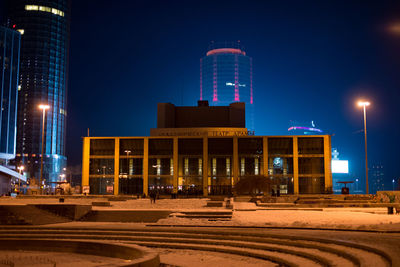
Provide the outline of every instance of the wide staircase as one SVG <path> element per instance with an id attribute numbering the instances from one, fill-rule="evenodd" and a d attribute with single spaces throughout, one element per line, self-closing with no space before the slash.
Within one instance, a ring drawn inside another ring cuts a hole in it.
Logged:
<path id="1" fill-rule="evenodd" d="M 37 207 L 33 205 L 0 205 L 0 225 L 39 225 L 68 222 L 72 220 L 64 216 L 58 215 L 48 210 Z"/>
<path id="2" fill-rule="evenodd" d="M 238 229 L 210 228 L 203 229 L 184 227 L 148 227 L 125 229 L 103 229 L 87 227 L 83 228 L 27 227 L 6 227 L 0 228 L 0 242 L 5 242 L 9 239 L 19 239 L 84 240 L 88 241 L 93 240 L 101 241 L 118 242 L 122 244 L 134 244 L 151 248 L 185 250 L 194 250 L 224 253 L 259 259 L 265 262 L 265 266 L 339 266 L 343 267 L 350 266 L 395 266 L 390 256 L 385 252 L 375 247 L 364 245 L 357 241 L 351 242 L 343 241 L 339 238 L 328 238 L 291 235 L 287 231 L 277 232 L 258 231 Z"/>
<path id="3" fill-rule="evenodd" d="M 274 197 L 268 196 L 264 197 L 257 201 L 257 205 L 261 207 L 282 208 L 323 208 L 330 207 L 334 208 L 349 207 L 369 207 L 380 206 L 373 197 L 372 195 L 366 195 L 362 196 L 354 195 L 350 195 L 346 196 L 342 195 L 300 195 L 295 197 L 293 196 L 289 197 L 285 196 L 281 197 Z"/>
<path id="4" fill-rule="evenodd" d="M 230 221 L 232 218 L 233 213 L 231 209 L 230 211 L 183 211 L 176 213 L 172 213 L 168 216 L 173 217 L 174 217 L 190 219 L 205 219 L 209 221 Z"/>

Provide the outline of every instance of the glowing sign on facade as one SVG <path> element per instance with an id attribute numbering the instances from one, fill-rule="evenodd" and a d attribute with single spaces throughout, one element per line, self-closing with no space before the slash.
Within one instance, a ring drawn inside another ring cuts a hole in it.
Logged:
<path id="1" fill-rule="evenodd" d="M 294 126 L 289 128 L 288 127 L 288 131 L 297 130 L 304 130 L 314 132 L 318 132 L 322 133 L 323 131 L 319 129 L 310 127 L 302 127 L 298 126 Z"/>
<path id="2" fill-rule="evenodd" d="M 332 160 L 331 163 L 332 161 L 331 167 L 332 165 L 332 173 L 345 173 L 345 174 L 349 173 L 348 164 L 348 160 Z"/>

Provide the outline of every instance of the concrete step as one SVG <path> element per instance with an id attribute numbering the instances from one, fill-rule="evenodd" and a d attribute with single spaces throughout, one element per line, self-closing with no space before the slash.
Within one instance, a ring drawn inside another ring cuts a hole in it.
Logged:
<path id="1" fill-rule="evenodd" d="M 18 228 L 14 230 L 12 228 L 0 230 L 0 239 L 9 238 L 41 238 L 101 240 L 114 240 L 154 247 L 160 247 L 176 249 L 196 249 L 206 251 L 215 251 L 248 256 L 267 260 L 287 266 L 333 266 L 333 262 L 337 266 L 364 266 L 368 261 L 375 261 L 380 266 L 385 266 L 385 254 L 374 248 L 352 243 L 314 238 L 308 238 L 275 234 L 239 233 L 232 231 L 219 232 L 215 231 L 192 229 L 146 229 L 123 231 L 114 230 L 110 231 L 94 229 L 75 229 L 65 230 L 37 229 Z M 315 250 L 319 251 L 316 257 Z"/>
<path id="2" fill-rule="evenodd" d="M 231 215 L 234 213 L 231 211 L 181 211 L 178 213 L 182 213 L 188 215 Z"/>
<path id="3" fill-rule="evenodd" d="M 10 213 L 13 218 L 18 218 L 18 222 L 11 221 L 12 224 L 17 223 L 15 224 L 30 225 L 41 225 L 46 224 L 63 223 L 71 221 L 71 220 L 65 217 L 58 216 L 52 213 L 45 210 L 40 209 L 32 205 L 1 205 L 2 209 L 7 210 L 9 215 Z"/>
<path id="4" fill-rule="evenodd" d="M 231 219 L 232 217 L 232 215 L 191 215 L 179 214 L 175 215 L 171 214 L 170 216 L 173 216 L 181 218 L 195 219 L 202 218 L 212 219 L 221 218 L 227 218 Z"/>
<path id="5" fill-rule="evenodd" d="M 148 222 L 148 223 L 152 222 L 156 222 L 160 219 L 167 218 L 173 211 L 165 210 L 93 210 L 80 219 L 80 221 L 99 222 Z"/>

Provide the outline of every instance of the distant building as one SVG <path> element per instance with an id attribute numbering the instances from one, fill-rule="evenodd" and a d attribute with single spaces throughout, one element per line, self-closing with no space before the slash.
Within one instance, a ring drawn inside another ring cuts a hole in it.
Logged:
<path id="1" fill-rule="evenodd" d="M 42 150 L 41 146 L 42 140 L 42 111 L 38 109 L 38 104 L 46 104 L 51 107 L 46 113 L 44 144 L 44 162 L 43 177 L 47 185 L 55 186 L 54 182 L 59 181 L 61 172 L 66 166 L 65 145 L 67 106 L 67 93 L 69 40 L 70 0 L 7 0 L 6 15 L 8 25 L 21 32 L 20 79 L 19 77 L 20 90 L 18 104 L 18 117 L 17 122 L 18 126 L 16 156 L 16 164 L 25 166 L 28 178 L 40 176 L 40 166 Z"/>
<path id="2" fill-rule="evenodd" d="M 290 127 L 288 128 L 288 132 L 293 135 L 319 135 L 323 134 L 323 131 L 322 130 L 317 128 L 314 122 L 315 121 L 307 122 L 308 123 L 302 122 L 290 121 Z"/>
<path id="3" fill-rule="evenodd" d="M 0 159 L 5 160 L 9 160 L 15 158 L 16 130 L 17 108 L 19 72 L 19 55 L 21 34 L 18 32 L 4 27 L 0 27 L 0 60 L 1 70 L 0 74 L 1 104 L 0 129 Z"/>
<path id="4" fill-rule="evenodd" d="M 202 101 L 198 101 L 198 106 L 193 107 L 185 106 L 179 107 L 169 103 L 159 103 L 158 107 L 157 128 L 175 128 L 208 127 L 230 127 L 245 128 L 245 104 L 241 102 L 232 103 L 227 106 L 209 106 L 207 99 Z"/>
<path id="5" fill-rule="evenodd" d="M 83 142 L 82 181 L 83 191 L 92 194 L 124 194 L 129 195 L 146 194 L 155 189 L 161 194 L 230 195 L 235 184 L 241 179 L 249 177 L 261 177 L 270 183 L 270 188 L 281 194 L 319 194 L 331 191 L 332 185 L 331 162 L 331 137 L 327 135 L 299 136 L 250 136 L 244 125 L 244 103 L 233 103 L 228 106 L 210 107 L 200 100 L 198 107 L 178 107 L 168 103 L 158 104 L 158 121 L 156 129 L 151 129 L 150 137 L 84 137 Z"/>
<path id="6" fill-rule="evenodd" d="M 374 164 L 370 170 L 370 184 L 371 190 L 370 188 L 370 193 L 374 194 L 378 191 L 383 191 L 385 190 L 384 173 L 384 168 L 382 164 Z"/>
<path id="7" fill-rule="evenodd" d="M 17 104 L 18 94 L 20 42 L 21 34 L 14 30 L 3 27 L 0 27 L 0 78 L 1 100 L 0 123 L 0 195 L 10 193 L 15 191 L 15 188 L 11 188 L 11 177 L 26 180 L 15 171 L 15 167 L 9 166 L 9 161 L 15 158 L 16 152 L 16 134 L 17 126 L 16 122 L 17 114 Z"/>
<path id="8" fill-rule="evenodd" d="M 252 58 L 246 55 L 246 52 L 241 48 L 240 43 L 232 44 L 216 44 L 212 43 L 209 50 L 204 57 L 200 59 L 200 100 L 209 100 L 211 106 L 226 106 L 233 102 L 245 102 L 246 108 L 246 127 L 250 130 L 254 131 L 254 104 L 252 68 Z"/>

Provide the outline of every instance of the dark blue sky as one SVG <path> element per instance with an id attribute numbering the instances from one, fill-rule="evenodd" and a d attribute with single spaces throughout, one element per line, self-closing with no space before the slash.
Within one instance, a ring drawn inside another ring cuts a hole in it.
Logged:
<path id="1" fill-rule="evenodd" d="M 400 177 L 399 163 L 400 110 L 399 106 L 400 64 L 400 36 L 386 31 L 389 24 L 400 20 L 400 2 L 394 1 L 300 1 L 113 1 L 73 1 L 72 8 L 67 137 L 67 154 L 70 165 L 81 164 L 82 136 L 86 136 L 88 127 L 92 136 L 148 136 L 151 128 L 156 126 L 156 110 L 158 102 L 169 102 L 179 105 L 195 105 L 199 97 L 199 59 L 206 54 L 210 41 L 240 40 L 248 55 L 253 58 L 253 74 L 256 135 L 273 135 L 286 134 L 290 120 L 309 121 L 314 120 L 319 128 L 333 135 L 331 144 L 339 150 L 341 159 L 350 159 L 350 169 L 355 177 L 363 179 L 365 175 L 364 162 L 363 113 L 354 103 L 360 97 L 368 98 L 372 103 L 367 113 L 369 164 L 380 163 L 384 165 L 387 181 Z"/>

